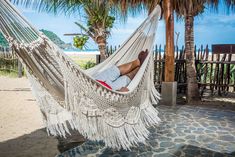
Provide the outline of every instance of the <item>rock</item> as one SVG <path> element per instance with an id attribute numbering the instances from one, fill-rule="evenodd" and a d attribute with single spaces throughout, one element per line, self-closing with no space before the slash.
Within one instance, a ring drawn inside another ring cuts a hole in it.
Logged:
<path id="1" fill-rule="evenodd" d="M 223 141 L 235 142 L 233 141 L 235 141 L 235 137 L 231 135 L 222 135 L 224 136 L 220 136 L 219 139 Z"/>
<path id="2" fill-rule="evenodd" d="M 160 145 L 160 147 L 167 148 L 171 147 L 175 145 L 173 142 L 161 142 Z"/>
<path id="3" fill-rule="evenodd" d="M 185 140 L 181 138 L 177 138 L 173 141 L 179 143 L 185 142 Z"/>

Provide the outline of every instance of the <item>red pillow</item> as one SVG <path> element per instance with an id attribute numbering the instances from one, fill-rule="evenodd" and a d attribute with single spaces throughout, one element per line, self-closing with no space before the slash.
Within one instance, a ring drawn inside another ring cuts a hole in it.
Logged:
<path id="1" fill-rule="evenodd" d="M 96 80 L 104 86 L 110 89 L 111 90 L 113 89 L 105 82 L 100 80 Z"/>

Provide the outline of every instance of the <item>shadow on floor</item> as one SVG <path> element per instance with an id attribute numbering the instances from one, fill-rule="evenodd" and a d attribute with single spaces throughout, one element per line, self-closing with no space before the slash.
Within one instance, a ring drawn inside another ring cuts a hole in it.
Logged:
<path id="1" fill-rule="evenodd" d="M 47 134 L 45 129 L 44 128 L 35 131 L 29 134 L 26 134 L 22 136 L 12 139 L 6 141 L 0 142 L 0 156 L 3 157 L 45 157 L 54 156 L 60 153 L 57 149 L 58 140 L 54 137 L 49 137 Z"/>
<path id="2" fill-rule="evenodd" d="M 198 157 L 196 156 L 205 157 L 234 157 L 234 152 L 229 154 L 227 153 L 223 153 L 214 151 L 209 149 L 203 148 L 197 146 L 189 145 L 184 145 L 178 149 L 174 151 L 169 152 L 172 156 L 179 157 L 185 155 L 183 156 L 190 157 Z"/>

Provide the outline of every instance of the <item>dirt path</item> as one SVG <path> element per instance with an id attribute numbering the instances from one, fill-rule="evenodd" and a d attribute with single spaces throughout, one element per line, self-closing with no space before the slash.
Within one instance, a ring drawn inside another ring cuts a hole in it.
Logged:
<path id="1" fill-rule="evenodd" d="M 28 80 L 25 78 L 14 78 L 4 77 L 0 76 L 0 157 L 11 157 L 50 157 L 54 156 L 59 153 L 57 149 L 57 139 L 52 137 L 48 137 L 43 125 L 42 120 L 41 114 L 39 108 L 36 104 L 35 100 L 32 95 L 29 84 Z"/>

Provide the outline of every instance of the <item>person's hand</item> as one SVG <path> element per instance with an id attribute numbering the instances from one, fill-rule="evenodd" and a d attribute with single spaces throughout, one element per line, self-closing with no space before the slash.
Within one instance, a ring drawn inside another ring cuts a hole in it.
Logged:
<path id="1" fill-rule="evenodd" d="M 128 92 L 130 90 L 126 87 L 123 87 L 119 90 L 117 91 L 124 92 Z"/>

